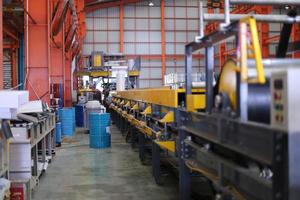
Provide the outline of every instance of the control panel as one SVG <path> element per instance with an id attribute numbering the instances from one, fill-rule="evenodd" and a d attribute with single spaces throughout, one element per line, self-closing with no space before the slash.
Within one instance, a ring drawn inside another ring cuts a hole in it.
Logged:
<path id="1" fill-rule="evenodd" d="M 277 71 L 272 73 L 271 78 L 271 94 L 272 98 L 271 103 L 271 125 L 275 128 L 283 130 L 290 132 L 300 131 L 300 69 L 294 68 L 286 68 L 288 69 Z"/>

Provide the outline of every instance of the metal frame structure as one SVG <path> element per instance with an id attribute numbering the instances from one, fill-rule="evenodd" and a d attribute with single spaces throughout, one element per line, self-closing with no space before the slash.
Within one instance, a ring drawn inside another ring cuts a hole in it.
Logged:
<path id="1" fill-rule="evenodd" d="M 80 65 L 81 55 L 81 49 L 85 35 L 85 25 L 84 0 L 62 0 L 40 1 L 36 3 L 29 0 L 25 1 L 13 1 L 5 1 L 4 7 L 0 10 L 5 12 L 5 18 L 3 30 L 0 33 L 4 35 L 5 43 L 1 48 L 5 48 L 9 52 L 11 60 L 10 64 L 11 68 L 11 77 L 12 87 L 24 88 L 30 90 L 30 99 L 41 99 L 50 104 L 51 89 L 53 84 L 62 84 L 65 90 L 64 103 L 67 107 L 72 104 L 71 89 L 71 63 L 75 59 L 78 67 Z"/>
<path id="2" fill-rule="evenodd" d="M 291 162 L 299 152 L 296 144 L 300 142 L 298 133 L 291 133 L 275 129 L 268 125 L 248 121 L 242 106 L 238 106 L 237 115 L 234 119 L 223 113 L 214 111 L 214 98 L 213 75 L 215 65 L 214 60 L 215 54 L 214 47 L 228 38 L 236 37 L 237 42 L 243 34 L 239 35 L 243 26 L 238 21 L 221 27 L 221 31 L 216 31 L 202 37 L 196 42 L 189 43 L 185 48 L 186 78 L 186 87 L 184 91 L 183 106 L 173 102 L 174 97 L 166 95 L 161 95 L 157 89 L 148 89 L 137 91 L 118 92 L 113 98 L 113 102 L 110 107 L 113 120 L 122 131 L 131 133 L 132 137 L 130 141 L 139 145 L 140 157 L 142 161 L 145 157 L 147 143 L 151 148 L 153 175 L 157 183 L 161 183 L 161 162 L 166 154 L 179 166 L 180 199 L 186 200 L 191 198 L 191 179 L 195 174 L 200 174 L 213 186 L 215 194 L 224 199 L 234 197 L 238 199 L 297 199 L 297 192 L 300 186 L 299 174 L 294 171 L 300 167 L 300 162 Z M 193 53 L 198 51 L 205 48 L 206 85 L 205 94 L 201 99 L 195 100 L 196 95 L 192 88 L 192 65 Z M 238 77 L 237 99 L 240 105 L 242 93 L 248 79 L 244 77 L 243 63 L 241 60 L 241 73 Z M 263 74 L 259 67 L 262 61 L 256 60 L 258 76 L 257 81 L 263 83 Z M 205 102 L 204 107 L 189 110 L 189 105 L 195 106 L 194 102 Z M 161 120 L 170 123 L 158 130 L 157 126 Z M 175 149 L 172 154 L 168 154 L 168 150 L 173 144 Z M 161 135 L 167 132 L 166 136 L 160 145 Z M 165 89 L 165 93 L 173 93 L 169 90 Z M 252 48 L 259 47 L 257 42 Z M 257 54 L 260 59 L 262 54 Z M 247 48 L 247 42 L 243 45 Z M 258 38 L 257 34 L 253 37 Z"/>
<path id="3" fill-rule="evenodd" d="M 109 32 L 120 32 L 120 41 L 114 42 L 104 41 L 100 42 L 96 40 L 95 36 L 89 40 L 85 42 L 88 46 L 92 45 L 94 51 L 96 46 L 102 45 L 107 47 L 111 45 L 112 46 L 119 45 L 122 53 L 122 46 L 133 46 L 136 50 L 139 45 L 155 44 L 160 45 L 161 54 L 151 54 L 151 52 L 141 55 L 135 50 L 136 53 L 126 56 L 129 58 L 133 58 L 137 55 L 141 56 L 141 57 L 145 63 L 155 61 L 160 61 L 162 67 L 147 65 L 143 67 L 150 75 L 152 70 L 157 70 L 161 67 L 162 72 L 160 76 L 150 77 L 140 77 L 145 82 L 149 82 L 150 86 L 152 81 L 161 81 L 166 73 L 168 73 L 168 68 L 173 68 L 169 63 L 174 61 L 174 69 L 176 71 L 183 70 L 183 64 L 178 67 L 177 61 L 183 61 L 184 57 L 183 53 L 176 52 L 176 46 L 184 45 L 190 40 L 187 38 L 183 41 L 178 41 L 178 37 L 176 40 L 176 33 L 174 36 L 175 41 L 169 41 L 167 37 L 168 33 L 179 32 L 185 33 L 186 37 L 188 37 L 188 22 L 184 25 L 187 30 L 178 30 L 175 24 L 173 30 L 166 28 L 169 21 L 184 20 L 188 19 L 188 14 L 183 18 L 175 15 L 176 8 L 180 8 L 184 7 L 174 1 L 174 5 L 165 4 L 165 1 L 161 1 L 159 5 L 155 5 L 155 8 L 159 8 L 161 15 L 157 16 L 141 17 L 137 16 L 138 10 L 141 8 L 138 3 L 130 3 L 134 7 L 132 16 L 126 16 L 126 13 L 123 13 L 125 5 L 129 5 L 128 1 L 120 1 L 124 3 L 115 5 L 113 6 L 119 7 L 119 16 L 101 16 L 91 15 L 86 18 L 92 21 L 88 29 L 88 32 L 95 34 L 100 31 L 104 34 L 109 34 Z M 146 36 L 150 40 L 152 32 L 160 32 L 161 37 L 161 41 L 154 42 L 140 42 L 135 39 L 131 41 L 124 41 L 124 34 L 127 31 L 134 32 L 133 34 L 136 39 L 137 31 L 150 31 Z M 96 22 L 100 19 L 107 21 L 111 20 L 116 23 L 117 18 L 120 26 L 117 29 L 108 27 L 107 30 L 96 28 Z M 124 27 L 124 20 L 143 20 L 148 20 L 148 26 L 143 29 L 137 27 L 135 24 L 133 28 Z M 151 28 L 151 20 L 160 20 L 160 27 L 155 29 Z M 188 5 L 188 1 L 184 1 L 186 5 L 184 9 L 192 8 L 198 10 L 198 5 Z M 174 53 L 167 53 L 168 44 L 170 46 L 174 45 Z M 166 16 L 166 9 L 172 10 L 174 12 L 174 16 Z M 147 7 L 145 11 L 151 13 L 151 7 Z M 193 31 L 197 36 L 198 28 L 197 27 Z M 200 54 L 196 55 L 199 59 L 203 57 Z M 197 20 L 199 19 L 193 16 L 192 20 Z M 99 7 L 104 8 L 108 8 L 105 6 L 101 7 L 99 2 Z M 110 49 L 101 49 L 107 52 Z"/>

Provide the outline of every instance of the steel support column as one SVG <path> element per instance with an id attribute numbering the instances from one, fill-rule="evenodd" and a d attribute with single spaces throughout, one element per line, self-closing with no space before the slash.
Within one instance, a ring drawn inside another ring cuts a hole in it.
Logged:
<path id="1" fill-rule="evenodd" d="M 206 66 L 206 104 L 206 112 L 210 113 L 212 111 L 213 105 L 213 97 L 214 99 L 213 92 L 213 81 L 214 63 L 214 47 L 212 46 L 208 47 L 206 47 L 206 60 L 205 58 Z"/>
<path id="2" fill-rule="evenodd" d="M 123 53 L 124 53 L 124 6 L 122 2 L 122 0 L 119 7 L 120 12 L 119 17 L 120 38 L 120 52 Z"/>
<path id="3" fill-rule="evenodd" d="M 26 89 L 29 90 L 30 100 L 40 99 L 50 104 L 50 97 L 49 93 L 50 89 L 49 80 L 50 56 L 50 25 L 49 21 L 50 17 L 50 1 L 46 0 L 25 0 L 25 8 L 35 20 L 37 23 L 33 23 L 27 15 L 25 15 L 25 27 L 26 65 Z"/>
<path id="4" fill-rule="evenodd" d="M 162 81 L 164 81 L 164 77 L 166 73 L 166 53 L 165 30 L 165 1 L 163 0 L 161 0 L 161 8 L 160 6 L 161 10 L 161 52 L 162 58 L 161 56 L 162 62 Z"/>
<path id="5" fill-rule="evenodd" d="M 64 62 L 63 60 L 65 59 L 64 55 L 64 25 L 62 25 L 61 31 L 56 34 L 56 36 L 52 36 L 51 39 L 52 39 L 51 44 L 51 64 L 53 67 L 50 72 L 51 76 L 51 84 L 59 84 L 63 83 L 64 73 Z M 55 4 L 52 4 L 51 10 L 51 14 L 53 12 Z M 56 0 L 55 3 L 57 2 Z"/>
<path id="6" fill-rule="evenodd" d="M 295 24 L 293 28 L 293 41 L 295 42 L 300 41 L 300 27 L 299 23 L 297 24 Z M 293 54 L 293 58 L 300 58 L 300 52 L 296 52 Z"/>
<path id="7" fill-rule="evenodd" d="M 0 89 L 3 89 L 3 15 L 2 17 L 3 9 L 3 2 L 4 1 L 0 0 Z"/>
<path id="8" fill-rule="evenodd" d="M 193 51 L 191 46 L 186 46 L 185 49 L 185 74 L 186 78 L 185 76 L 186 84 L 186 96 L 192 93 L 191 89 L 192 87 L 192 64 L 193 58 L 192 51 Z"/>
<path id="9" fill-rule="evenodd" d="M 183 141 L 186 139 L 187 135 L 183 130 L 179 130 L 179 173 L 179 189 L 180 195 L 179 199 L 182 200 L 190 200 L 191 198 L 191 180 L 190 169 L 186 166 L 185 161 L 186 156 L 185 153 L 185 148 L 186 148 Z"/>

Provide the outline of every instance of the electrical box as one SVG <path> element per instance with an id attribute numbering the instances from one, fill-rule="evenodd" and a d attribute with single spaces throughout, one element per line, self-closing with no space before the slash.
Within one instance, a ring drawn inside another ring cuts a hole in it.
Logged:
<path id="1" fill-rule="evenodd" d="M 100 68 L 104 66 L 104 53 L 102 52 L 92 52 L 91 57 L 91 64 L 92 66 L 90 67 L 95 68 Z"/>
<path id="2" fill-rule="evenodd" d="M 272 73 L 271 78 L 271 123 L 272 127 L 293 133 L 300 131 L 300 89 L 298 88 L 300 85 L 300 69 L 294 68 L 286 68 L 288 69 L 277 71 Z"/>

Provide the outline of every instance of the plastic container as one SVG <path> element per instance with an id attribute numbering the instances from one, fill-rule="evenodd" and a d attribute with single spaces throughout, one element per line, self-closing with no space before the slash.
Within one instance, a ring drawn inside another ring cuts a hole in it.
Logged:
<path id="1" fill-rule="evenodd" d="M 55 135 L 56 137 L 55 136 L 56 144 L 60 145 L 62 140 L 62 129 L 61 122 L 57 122 L 56 124 L 55 133 L 56 133 Z"/>
<path id="2" fill-rule="evenodd" d="M 84 127 L 84 118 L 85 106 L 81 104 L 77 104 L 75 107 L 75 112 L 76 122 L 76 126 L 79 127 Z"/>
<path id="3" fill-rule="evenodd" d="M 90 148 L 106 148 L 111 147 L 111 143 L 110 126 L 110 114 L 106 113 L 90 113 L 89 117 L 90 123 Z"/>
<path id="4" fill-rule="evenodd" d="M 59 114 L 61 123 L 62 131 L 62 136 L 73 136 L 75 131 L 75 109 L 73 108 L 64 108 L 59 110 Z"/>
<path id="5" fill-rule="evenodd" d="M 90 101 L 86 104 L 85 115 L 84 122 L 84 127 L 88 129 L 90 128 L 89 123 L 89 117 L 91 113 L 105 113 L 106 111 L 105 107 L 100 104 L 99 101 Z"/>

